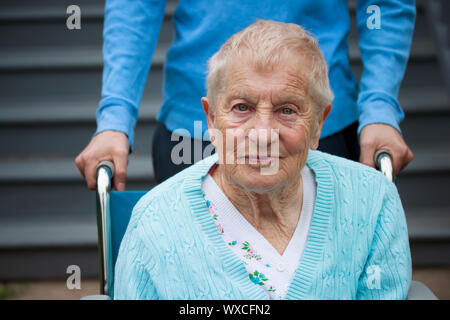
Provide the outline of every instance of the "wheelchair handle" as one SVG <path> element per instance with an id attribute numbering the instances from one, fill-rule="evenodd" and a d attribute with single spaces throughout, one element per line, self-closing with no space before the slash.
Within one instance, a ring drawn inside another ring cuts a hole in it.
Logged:
<path id="1" fill-rule="evenodd" d="M 393 171 L 392 158 L 393 158 L 391 153 L 390 152 L 386 150 L 380 149 L 375 152 L 374 157 L 374 161 L 376 168 L 382 172 L 386 177 L 389 181 L 393 182 L 394 180 Z"/>
<path id="2" fill-rule="evenodd" d="M 109 288 L 111 287 L 112 275 L 112 251 L 110 247 L 110 208 L 110 201 L 111 181 L 114 174 L 114 164 L 110 161 L 101 161 L 96 168 L 97 189 L 96 193 L 97 209 L 98 248 L 99 252 L 99 264 L 100 286 L 100 294 L 110 295 Z"/>
<path id="3" fill-rule="evenodd" d="M 104 168 L 109 169 L 110 171 L 110 177 L 113 177 L 114 175 L 114 164 L 112 161 L 106 160 L 102 160 L 104 161 L 99 162 L 97 166 L 96 165 L 96 169 L 97 181 L 98 179 L 99 169 Z"/>

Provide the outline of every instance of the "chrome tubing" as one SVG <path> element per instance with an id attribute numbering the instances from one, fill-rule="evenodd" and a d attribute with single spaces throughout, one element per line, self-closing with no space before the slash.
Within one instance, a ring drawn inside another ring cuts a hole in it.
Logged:
<path id="1" fill-rule="evenodd" d="M 376 168 L 382 172 L 390 182 L 394 182 L 393 168 L 392 161 L 392 155 L 389 151 L 385 150 L 379 150 L 375 152 L 374 157 L 374 161 Z"/>
<path id="2" fill-rule="evenodd" d="M 100 289 L 100 294 L 110 295 L 109 288 L 110 275 L 112 264 L 112 258 L 109 238 L 110 236 L 110 201 L 111 181 L 114 174 L 114 164 L 110 161 L 101 161 L 97 166 L 96 170 L 97 184 L 96 200 L 97 202 L 97 219 L 98 239 L 99 261 Z"/>

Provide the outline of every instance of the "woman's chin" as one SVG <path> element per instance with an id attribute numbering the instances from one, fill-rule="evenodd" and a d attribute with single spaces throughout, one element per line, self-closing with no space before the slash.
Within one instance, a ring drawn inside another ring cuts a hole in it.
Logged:
<path id="1" fill-rule="evenodd" d="M 251 165 L 241 165 L 241 168 L 235 176 L 235 181 L 249 191 L 260 193 L 264 193 L 277 188 L 283 181 L 282 172 L 279 170 L 272 170 L 268 167 Z"/>

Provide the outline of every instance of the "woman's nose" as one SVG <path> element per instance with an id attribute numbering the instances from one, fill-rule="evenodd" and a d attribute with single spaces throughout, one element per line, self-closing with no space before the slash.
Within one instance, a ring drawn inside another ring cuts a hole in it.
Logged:
<path id="1" fill-rule="evenodd" d="M 272 114 L 264 113 L 260 113 L 262 114 L 257 115 L 253 121 L 248 135 L 251 142 L 259 144 L 263 144 L 268 145 L 272 143 L 278 139 L 278 128 L 275 122 L 274 118 Z"/>

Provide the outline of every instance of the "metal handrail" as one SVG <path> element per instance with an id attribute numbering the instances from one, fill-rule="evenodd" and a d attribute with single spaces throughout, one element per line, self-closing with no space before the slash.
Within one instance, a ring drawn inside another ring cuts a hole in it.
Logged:
<path id="1" fill-rule="evenodd" d="M 110 295 L 109 289 L 112 280 L 111 276 L 112 268 L 112 254 L 109 238 L 111 234 L 110 231 L 110 202 L 111 180 L 114 174 L 114 164 L 110 161 L 101 161 L 97 166 L 96 170 L 97 184 L 96 200 L 97 202 L 97 219 L 98 239 L 99 261 L 100 287 L 100 294 Z"/>

